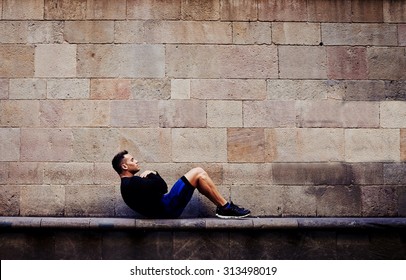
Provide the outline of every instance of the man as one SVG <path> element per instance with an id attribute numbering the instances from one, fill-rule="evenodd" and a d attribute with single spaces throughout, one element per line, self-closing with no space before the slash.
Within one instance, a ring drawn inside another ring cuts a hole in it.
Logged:
<path id="1" fill-rule="evenodd" d="M 216 216 L 222 218 L 241 218 L 246 217 L 250 214 L 249 210 L 239 207 L 231 202 L 227 202 L 222 196 L 208 174 L 201 168 L 193 168 L 177 181 L 168 193 L 167 185 L 157 172 L 148 170 L 138 176 L 134 175 L 140 171 L 140 167 L 134 157 L 124 150 L 116 155 L 112 161 L 113 167 L 119 175 L 121 179 L 121 193 L 124 201 L 130 208 L 146 217 L 153 218 L 176 218 L 180 216 L 190 200 L 195 189 L 196 189 L 205 196 L 217 206 Z"/>

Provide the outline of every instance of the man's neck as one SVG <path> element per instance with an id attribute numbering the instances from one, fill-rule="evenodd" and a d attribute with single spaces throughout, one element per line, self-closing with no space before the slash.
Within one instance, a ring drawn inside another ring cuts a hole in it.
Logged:
<path id="1" fill-rule="evenodd" d="M 122 172 L 124 173 L 120 174 L 120 178 L 130 178 L 134 176 L 136 174 L 133 174 L 129 172 Z"/>

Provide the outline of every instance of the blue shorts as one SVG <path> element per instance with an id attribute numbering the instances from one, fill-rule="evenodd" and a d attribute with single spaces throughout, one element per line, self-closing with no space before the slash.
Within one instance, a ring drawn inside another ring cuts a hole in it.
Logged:
<path id="1" fill-rule="evenodd" d="M 178 218 L 182 213 L 191 199 L 195 189 L 189 182 L 186 177 L 182 176 L 173 186 L 169 192 L 163 196 L 162 201 L 164 207 L 165 213 L 165 218 Z"/>

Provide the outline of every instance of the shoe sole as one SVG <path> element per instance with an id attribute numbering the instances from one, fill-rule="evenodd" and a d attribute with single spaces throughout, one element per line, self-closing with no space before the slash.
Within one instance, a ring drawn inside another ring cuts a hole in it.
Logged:
<path id="1" fill-rule="evenodd" d="M 219 218 L 226 219 L 239 219 L 247 217 L 251 214 L 249 212 L 248 214 L 241 216 L 225 216 L 217 214 L 215 215 Z"/>

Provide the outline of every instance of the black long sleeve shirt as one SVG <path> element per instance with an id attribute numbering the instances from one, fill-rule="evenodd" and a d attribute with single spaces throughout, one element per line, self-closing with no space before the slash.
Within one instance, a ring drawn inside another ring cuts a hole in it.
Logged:
<path id="1" fill-rule="evenodd" d="M 121 192 L 124 202 L 132 209 L 142 215 L 147 217 L 154 218 L 163 216 L 164 212 L 163 205 L 161 201 L 162 197 L 168 190 L 166 182 L 160 177 L 158 173 L 156 175 L 151 173 L 146 178 L 142 178 L 138 176 L 129 177 L 125 177 L 121 179 Z"/>

